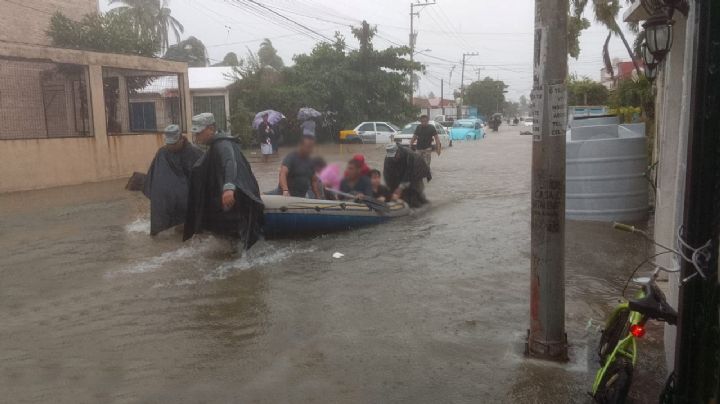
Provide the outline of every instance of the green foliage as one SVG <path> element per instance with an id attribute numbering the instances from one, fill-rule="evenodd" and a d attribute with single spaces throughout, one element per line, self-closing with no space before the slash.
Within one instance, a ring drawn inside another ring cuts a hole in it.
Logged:
<path id="1" fill-rule="evenodd" d="M 236 102 L 231 110 L 230 121 L 233 135 L 239 139 L 244 148 L 252 145 L 254 140 L 253 132 L 251 129 L 252 120 L 254 115 L 245 105 L 242 100 L 236 100 Z"/>
<path id="2" fill-rule="evenodd" d="M 257 54 L 259 62 L 262 67 L 270 66 L 276 70 L 280 70 L 284 67 L 284 63 L 281 57 L 277 54 L 277 50 L 273 46 L 271 41 L 266 38 L 261 42 L 260 47 Z"/>
<path id="3" fill-rule="evenodd" d="M 609 105 L 614 108 L 618 109 L 624 107 L 636 107 L 640 108 L 645 116 L 654 117 L 654 97 L 651 83 L 643 76 L 637 79 L 628 79 L 619 81 L 617 87 L 613 92 L 609 100 Z"/>
<path id="4" fill-rule="evenodd" d="M 607 88 L 600 83 L 592 80 L 587 77 L 579 79 L 573 76 L 568 79 L 567 86 L 567 102 L 569 106 L 579 105 L 606 105 L 608 102 L 609 92 Z"/>
<path id="5" fill-rule="evenodd" d="M 211 65 L 213 66 L 238 66 L 240 65 L 240 61 L 236 53 L 232 52 L 230 52 L 226 54 L 221 62 Z"/>
<path id="6" fill-rule="evenodd" d="M 477 106 L 480 116 L 490 117 L 494 112 L 500 112 L 501 107 L 505 105 L 505 89 L 509 87 L 502 81 L 486 77 L 485 79 L 471 83 L 465 90 L 465 97 L 464 104 Z"/>
<path id="7" fill-rule="evenodd" d="M 299 128 L 295 118 L 298 109 L 307 106 L 326 113 L 332 112 L 332 120 L 335 124 L 320 125 L 318 129 L 320 140 L 327 140 L 336 135 L 336 129 L 351 127 L 364 120 L 385 120 L 401 124 L 415 117 L 416 110 L 408 101 L 409 84 L 407 78 L 410 69 L 421 70 L 420 63 L 411 63 L 404 56 L 409 56 L 409 49 L 404 47 L 373 50 L 371 30 L 365 29 L 366 36 L 358 38 L 361 43 L 360 49 L 347 51 L 344 37 L 336 33 L 334 43 L 319 42 L 309 54 L 295 55 L 293 66 L 278 69 L 270 65 L 257 54 L 250 52 L 235 69 L 240 78 L 231 89 L 232 105 L 236 106 L 239 100 L 243 101 L 245 107 L 254 113 L 269 108 L 283 112 L 289 118 L 283 136 L 286 142 L 299 138 Z M 239 130 L 234 124 L 233 129 Z"/>
<path id="8" fill-rule="evenodd" d="M 73 20 L 58 12 L 52 16 L 47 33 L 51 40 L 53 46 L 66 48 L 138 55 L 143 56 L 153 56 L 159 49 L 159 43 L 154 36 L 136 31 L 131 17 L 127 15 L 113 14 L 87 14 L 79 21 Z"/>
<path id="9" fill-rule="evenodd" d="M 588 0 L 570 0 L 570 12 L 568 16 L 568 24 L 567 28 L 568 36 L 568 55 L 576 59 L 579 57 L 580 49 L 579 38 L 583 30 L 584 30 L 590 27 L 590 23 L 587 19 L 583 17 L 583 12 Z"/>
<path id="10" fill-rule="evenodd" d="M 207 66 L 207 54 L 205 45 L 200 40 L 193 36 L 179 42 L 178 44 L 170 46 L 163 57 L 164 59 L 185 62 L 191 67 L 203 67 Z"/>
<path id="11" fill-rule="evenodd" d="M 161 50 L 168 50 L 170 35 L 172 34 L 177 42 L 180 42 L 180 36 L 184 29 L 183 25 L 171 15 L 171 10 L 168 6 L 167 0 L 109 0 L 109 5 L 121 5 L 113 9 L 108 13 L 128 16 L 133 22 L 134 30 L 140 35 L 153 37 L 157 39 Z"/>

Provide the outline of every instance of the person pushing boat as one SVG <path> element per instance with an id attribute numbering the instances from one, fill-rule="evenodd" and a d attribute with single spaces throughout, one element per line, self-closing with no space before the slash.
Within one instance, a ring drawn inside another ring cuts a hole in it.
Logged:
<path id="1" fill-rule="evenodd" d="M 425 160 L 421 156 L 409 149 L 395 144 L 386 145 L 386 157 L 384 163 L 384 172 L 385 182 L 388 187 L 393 190 L 394 198 L 403 200 L 409 204 L 413 208 L 419 207 L 429 202 L 424 195 L 424 180 L 430 181 L 432 177 L 430 169 Z"/>
<path id="2" fill-rule="evenodd" d="M 150 218 L 151 226 L 150 233 L 153 237 L 160 232 L 170 228 L 184 223 L 187 210 L 187 204 L 189 185 L 188 185 L 192 167 L 203 154 L 202 150 L 193 145 L 182 134 L 179 125 L 170 125 L 164 131 L 164 145 L 158 150 L 149 167 L 143 186 L 143 193 L 150 201 Z"/>
<path id="3" fill-rule="evenodd" d="M 240 239 L 245 248 L 249 248 L 259 239 L 264 221 L 264 205 L 260 195 L 258 184 L 249 163 L 242 154 L 239 141 L 218 131 L 213 114 L 203 113 L 192 117 L 192 132 L 198 143 L 208 146 L 208 150 L 192 169 L 189 193 L 188 208 L 184 234 L 184 241 L 196 234 L 206 231 L 219 235 Z"/>

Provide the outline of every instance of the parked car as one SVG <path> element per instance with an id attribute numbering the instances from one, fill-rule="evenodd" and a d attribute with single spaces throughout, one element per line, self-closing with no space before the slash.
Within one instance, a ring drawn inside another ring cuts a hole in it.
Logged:
<path id="1" fill-rule="evenodd" d="M 415 121 L 404 126 L 402 130 L 394 137 L 396 143 L 403 145 L 409 146 L 411 141 L 414 134 L 415 129 L 420 123 L 419 121 Z M 436 128 L 442 147 L 452 147 L 452 141 L 449 135 L 447 130 L 439 123 L 435 121 L 429 121 L 429 124 L 434 126 Z"/>
<path id="2" fill-rule="evenodd" d="M 450 133 L 450 135 L 452 140 L 475 140 L 485 138 L 485 133 L 483 127 L 483 122 L 479 119 L 463 119 L 455 121 Z"/>
<path id="3" fill-rule="evenodd" d="M 522 119 L 522 125 L 527 127 L 531 127 L 533 124 L 533 118 L 531 117 L 526 117 Z"/>
<path id="4" fill-rule="evenodd" d="M 362 122 L 353 129 L 340 131 L 339 136 L 340 143 L 366 143 L 370 144 L 381 143 L 389 143 L 393 142 L 395 135 L 401 130 L 398 126 L 388 122 Z"/>

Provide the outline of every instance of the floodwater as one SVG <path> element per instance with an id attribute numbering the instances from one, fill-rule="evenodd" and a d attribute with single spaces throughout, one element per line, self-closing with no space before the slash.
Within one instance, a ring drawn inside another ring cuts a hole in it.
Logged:
<path id="1" fill-rule="evenodd" d="M 0 196 L 0 378 L 0 401 L 69 403 L 206 402 L 276 403 L 586 403 L 594 374 L 597 327 L 618 297 L 631 268 L 645 257 L 646 244 L 628 234 L 613 232 L 606 223 L 567 223 L 567 329 L 572 359 L 565 365 L 525 359 L 522 352 L 529 311 L 529 201 L 531 138 L 505 126 L 482 141 L 457 144 L 432 160 L 434 178 L 426 190 L 433 206 L 419 214 L 375 227 L 310 239 L 262 241 L 241 257 L 227 241 L 204 236 L 185 243 L 172 231 L 150 239 L 147 201 L 139 194 L 123 190 L 124 180 Z M 655 402 L 665 373 L 660 326 L 654 326 L 640 346 L 641 355 L 632 394 L 638 403 Z M 355 152 L 364 152 L 373 166 L 382 161 L 382 146 L 358 145 L 341 148 L 334 144 L 321 149 L 329 161 L 345 161 Z M 274 187 L 278 162 L 252 164 L 264 190 Z M 331 258 L 335 251 L 346 255 L 340 259 Z"/>

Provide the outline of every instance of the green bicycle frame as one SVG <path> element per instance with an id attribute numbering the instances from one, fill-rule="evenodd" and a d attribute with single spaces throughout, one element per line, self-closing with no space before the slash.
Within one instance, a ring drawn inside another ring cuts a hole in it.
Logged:
<path id="1" fill-rule="evenodd" d="M 634 368 L 636 364 L 637 356 L 637 351 L 636 338 L 630 332 L 628 326 L 628 335 L 619 341 L 607 358 L 605 362 L 596 374 L 592 390 L 593 397 L 595 395 L 605 374 L 609 368 L 616 360 L 620 356 L 628 357 L 631 361 Z M 629 310 L 629 302 L 623 302 L 616 307 L 606 324 L 606 330 L 623 310 Z M 631 326 L 643 322 L 643 315 L 635 311 L 630 311 L 627 323 Z M 644 297 L 644 293 L 640 292 L 637 297 L 640 298 Z"/>

